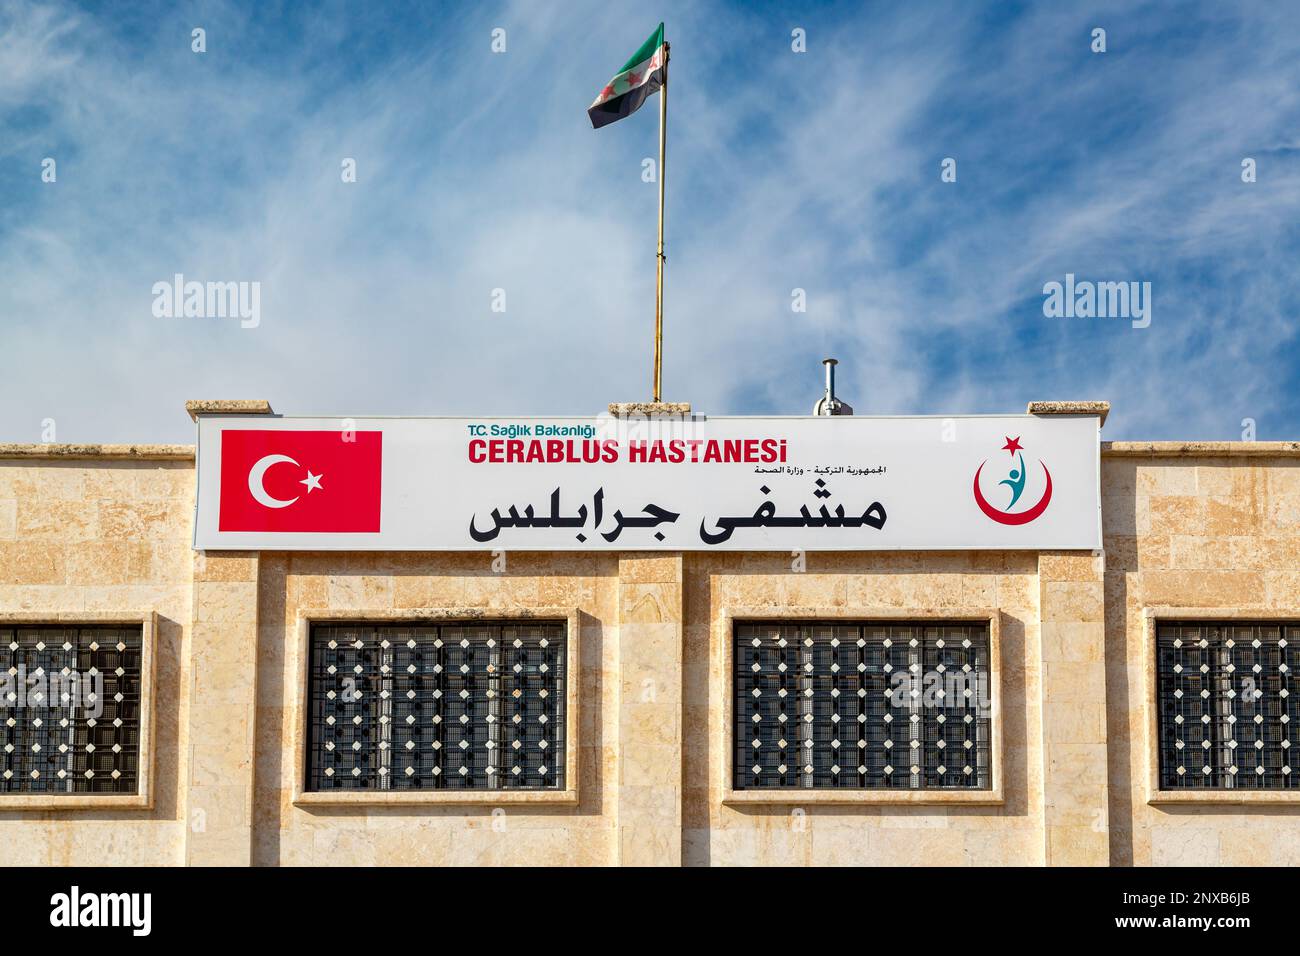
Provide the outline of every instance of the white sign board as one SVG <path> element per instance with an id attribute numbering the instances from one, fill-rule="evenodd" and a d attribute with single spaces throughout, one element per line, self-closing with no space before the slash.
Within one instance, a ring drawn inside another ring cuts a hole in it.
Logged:
<path id="1" fill-rule="evenodd" d="M 698 418 L 659 420 L 605 418 L 292 418 L 224 415 L 199 418 L 196 548 L 216 550 L 652 550 L 675 551 L 741 550 L 818 551 L 1101 548 L 1098 420 L 1095 416 Z"/>

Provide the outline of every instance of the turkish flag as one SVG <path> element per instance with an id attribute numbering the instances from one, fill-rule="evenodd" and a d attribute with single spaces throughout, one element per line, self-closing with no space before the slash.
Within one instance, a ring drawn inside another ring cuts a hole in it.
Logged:
<path id="1" fill-rule="evenodd" d="M 378 533 L 381 527 L 382 431 L 310 431 L 225 429 L 221 435 L 221 477 L 219 505 L 219 532 L 287 532 Z"/>

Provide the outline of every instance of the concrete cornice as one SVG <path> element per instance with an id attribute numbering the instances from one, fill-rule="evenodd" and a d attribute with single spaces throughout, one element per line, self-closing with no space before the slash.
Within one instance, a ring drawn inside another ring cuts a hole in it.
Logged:
<path id="1" fill-rule="evenodd" d="M 272 414 L 272 408 L 267 400 L 191 400 L 186 402 L 186 411 L 194 421 L 200 414 Z"/>
<path id="2" fill-rule="evenodd" d="M 1300 457 L 1300 442 L 1286 441 L 1172 441 L 1144 442 L 1131 441 L 1127 442 L 1101 442 L 1102 457 L 1159 458 L 1204 457 Z"/>
<path id="3" fill-rule="evenodd" d="M 194 460 L 195 450 L 193 445 L 137 444 L 0 443 L 0 459 L 65 459 L 138 460 Z"/>
<path id="4" fill-rule="evenodd" d="M 1100 419 L 1100 426 L 1104 425 L 1110 409 L 1109 401 L 1034 401 L 1028 403 L 1027 413 L 1033 415 L 1097 415 Z"/>

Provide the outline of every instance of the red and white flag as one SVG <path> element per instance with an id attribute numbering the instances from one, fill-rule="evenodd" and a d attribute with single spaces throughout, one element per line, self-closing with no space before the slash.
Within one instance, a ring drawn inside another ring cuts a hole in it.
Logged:
<path id="1" fill-rule="evenodd" d="M 225 429 L 221 434 L 221 479 L 219 509 L 220 532 L 280 532 L 379 533 L 381 526 L 382 431 L 309 431 Z"/>

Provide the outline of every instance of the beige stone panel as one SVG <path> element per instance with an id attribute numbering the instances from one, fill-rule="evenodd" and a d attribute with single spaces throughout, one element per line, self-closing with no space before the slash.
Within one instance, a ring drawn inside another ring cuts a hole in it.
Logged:
<path id="1" fill-rule="evenodd" d="M 231 654 L 209 653 L 195 670 L 191 706 L 196 711 L 206 712 L 209 708 L 215 709 L 227 705 L 238 705 L 247 706 L 252 688 L 247 673 L 253 665 L 250 661 Z"/>
<path id="2" fill-rule="evenodd" d="M 1044 732 L 1047 742 L 1054 745 L 1071 743 L 1090 744 L 1105 741 L 1105 705 L 1101 703 L 1051 703 L 1050 715 L 1044 715 Z"/>
<path id="3" fill-rule="evenodd" d="M 967 607 L 992 608 L 1000 606 L 998 586 L 999 577 L 993 573 L 963 575 L 961 581 L 961 604 Z"/>
<path id="4" fill-rule="evenodd" d="M 1265 593 L 1264 580 L 1259 572 L 1231 571 L 1147 571 L 1139 577 L 1137 583 L 1140 589 L 1140 600 L 1150 606 L 1239 608 L 1245 604 L 1258 604 Z"/>
<path id="5" fill-rule="evenodd" d="M 727 607 L 747 607 L 770 606 L 780 603 L 780 578 L 772 575 L 727 575 L 715 582 L 717 598 L 721 605 Z"/>
<path id="6" fill-rule="evenodd" d="M 621 766 L 619 799 L 620 815 L 623 811 L 623 791 L 632 786 L 643 785 L 652 787 L 664 799 L 670 801 L 673 815 L 681 814 L 674 782 L 681 779 L 681 763 L 680 752 L 676 746 L 651 744 L 637 741 L 628 743 L 625 737 L 624 748 L 620 756 Z M 626 733 L 627 722 L 625 717 L 624 729 Z"/>
<path id="7" fill-rule="evenodd" d="M 183 584 L 165 585 L 114 585 L 79 588 L 83 610 L 91 611 L 114 611 L 137 612 L 141 609 L 155 608 L 164 615 L 184 620 L 189 604 L 190 586 Z"/>
<path id="8" fill-rule="evenodd" d="M 98 505 L 98 535 L 105 538 L 133 540 L 148 539 L 164 539 L 174 536 L 179 528 L 188 529 L 190 518 L 190 506 L 187 502 L 153 499 L 139 499 L 131 501 L 101 500 Z"/>
<path id="9" fill-rule="evenodd" d="M 1300 535 L 1293 537 L 1263 537 L 1251 535 L 1229 537 L 1230 567 L 1245 570 L 1267 570 L 1288 569 L 1300 567 Z"/>
<path id="10" fill-rule="evenodd" d="M 1092 623 L 1067 622 L 1042 625 L 1040 632 L 1043 659 L 1057 664 L 1069 662 L 1084 663 L 1101 663 L 1105 656 L 1104 643 L 1098 639 L 1097 629 L 1100 625 Z"/>
<path id="11" fill-rule="evenodd" d="M 1151 830 L 1151 864 L 1155 866 L 1183 866 L 1196 867 L 1221 865 L 1220 849 L 1221 831 L 1216 828 L 1177 827 L 1153 826 Z"/>
<path id="12" fill-rule="evenodd" d="M 90 819 L 79 817 L 50 825 L 48 848 L 48 864 L 55 866 L 172 866 L 180 864 L 181 826 L 175 823 L 156 822 L 140 826 L 123 826 L 120 820 L 96 818 Z"/>
<path id="13" fill-rule="evenodd" d="M 1047 826 L 1047 865 L 1052 866 L 1091 866 L 1106 865 L 1109 860 L 1109 839 L 1107 829 L 1100 827 L 1078 826 Z"/>
<path id="14" fill-rule="evenodd" d="M 191 828 L 197 830 L 212 829 L 219 830 L 250 825 L 247 788 L 239 785 L 213 784 L 191 787 L 189 792 L 188 821 Z"/>
<path id="15" fill-rule="evenodd" d="M 1147 499 L 1150 518 L 1150 530 L 1155 533 L 1196 535 L 1205 533 L 1206 521 L 1206 500 L 1194 497 L 1174 496 L 1152 496 Z"/>
<path id="16" fill-rule="evenodd" d="M 1099 564 L 1098 559 L 1089 554 L 1061 553 L 1046 552 L 1039 555 L 1039 573 L 1044 583 L 1085 583 L 1091 586 L 1098 580 Z"/>
<path id="17" fill-rule="evenodd" d="M 1054 780 L 1052 791 L 1053 802 L 1049 802 L 1045 809 L 1045 818 L 1048 826 L 1084 827 L 1105 831 L 1108 825 L 1107 790 L 1104 776 L 1100 778 L 1094 776 L 1089 779 Z"/>
<path id="18" fill-rule="evenodd" d="M 68 830 L 67 824 L 46 822 L 38 814 L 16 814 L 8 819 L 0 819 L 0 867 L 29 867 L 46 865 L 54 862 L 51 858 L 55 853 L 55 848 L 60 842 L 57 838 L 58 830 Z M 57 855 L 62 857 L 67 855 L 60 851 Z"/>
<path id="19" fill-rule="evenodd" d="M 1250 499 L 1224 498 L 1204 498 L 1204 534 L 1219 538 L 1225 538 L 1233 535 L 1256 534 L 1272 529 L 1266 526 L 1266 510 L 1259 502 Z"/>
<path id="20" fill-rule="evenodd" d="M 666 584 L 680 583 L 682 579 L 682 562 L 679 556 L 657 557 L 639 555 L 619 562 L 619 580 L 622 585 L 637 584 Z"/>
<path id="21" fill-rule="evenodd" d="M 711 866 L 806 866 L 811 862 L 813 850 L 813 834 L 811 829 L 795 830 L 784 824 L 779 828 L 739 828 L 713 831 L 710 843 Z"/>
<path id="22" fill-rule="evenodd" d="M 12 611 L 33 611 L 54 613 L 85 610 L 84 589 L 62 584 L 21 586 L 0 584 L 0 608 Z"/>
<path id="23" fill-rule="evenodd" d="M 155 498 L 184 500 L 188 503 L 192 501 L 195 491 L 195 470 L 192 463 L 187 462 L 171 465 L 156 463 L 148 463 L 132 471 L 133 492 L 136 497 L 148 499 Z"/>
<path id="24" fill-rule="evenodd" d="M 451 832 L 445 829 L 422 830 L 414 840 L 409 832 L 402 831 L 373 834 L 370 838 L 374 847 L 374 861 L 376 866 L 420 866 L 424 867 L 444 865 L 450 856 Z"/>
<path id="25" fill-rule="evenodd" d="M 257 580 L 258 559 L 253 556 L 247 556 L 217 552 L 191 552 L 194 557 L 194 581 L 199 582 L 252 582 Z"/>
<path id="26" fill-rule="evenodd" d="M 1258 604 L 1262 601 L 1268 608 L 1292 610 L 1300 603 L 1300 570 L 1291 569 L 1280 571 L 1266 571 L 1262 573 L 1265 584 L 1264 595 L 1244 595 L 1240 607 Z"/>
<path id="27" fill-rule="evenodd" d="M 99 537 L 96 507 L 82 501 L 66 500 L 41 496 L 18 499 L 16 523 L 17 537 L 29 541 L 52 540 L 68 542 L 83 542 Z"/>
<path id="28" fill-rule="evenodd" d="M 849 830 L 854 831 L 881 826 L 882 809 L 890 809 L 877 806 L 825 805 L 807 808 L 807 822 L 815 830 Z"/>
<path id="29" fill-rule="evenodd" d="M 34 464 L 28 462 L 7 462 L 0 466 L 0 491 L 4 491 L 4 497 L 27 498 L 54 498 L 72 501 L 81 501 L 87 498 L 87 472 L 94 470 L 82 462 Z"/>
<path id="30" fill-rule="evenodd" d="M 881 807 L 879 815 L 879 827 L 883 829 L 947 829 L 951 822 L 946 808 L 922 806 L 918 807 L 898 806 L 900 807 Z"/>
<path id="31" fill-rule="evenodd" d="M 334 818 L 335 825 L 330 828 L 319 828 L 314 831 L 313 864 L 317 866 L 374 866 L 377 862 L 375 835 L 362 828 L 339 826 L 339 818 Z"/>
<path id="32" fill-rule="evenodd" d="M 1103 537 L 1108 540 L 1113 536 L 1135 536 L 1146 533 L 1149 529 L 1149 496 L 1112 495 L 1103 488 L 1101 503 Z"/>
<path id="33" fill-rule="evenodd" d="M 851 578 L 848 587 L 848 604 L 855 607 L 962 607 L 962 575 L 941 573 L 929 575 L 921 574 L 897 574 L 883 573 Z"/>
<path id="34" fill-rule="evenodd" d="M 1043 599 L 1042 618 L 1043 623 L 1104 621 L 1103 592 L 1098 583 L 1070 582 L 1051 582 L 1042 584 L 1045 594 Z"/>
<path id="35" fill-rule="evenodd" d="M 51 542 L 17 540 L 12 542 L 0 542 L 0 585 L 13 584 L 65 584 L 65 556 L 63 545 Z"/>
<path id="36" fill-rule="evenodd" d="M 250 582 L 197 582 L 195 586 L 195 619 L 197 623 L 257 624 L 257 584 Z"/>
<path id="37" fill-rule="evenodd" d="M 86 541 L 69 548 L 66 553 L 66 565 L 68 580 L 79 585 L 104 585 L 127 584 L 150 580 L 152 573 L 153 551 L 150 543 L 127 541 Z"/>
<path id="38" fill-rule="evenodd" d="M 592 608 L 596 603 L 599 580 L 595 578 L 574 576 L 542 576 L 537 581 L 539 606 L 552 607 L 575 607 Z"/>
<path id="39" fill-rule="evenodd" d="M 1300 532 L 1300 493 L 1288 492 L 1275 494 L 1268 499 L 1265 513 L 1266 517 L 1265 524 L 1272 534 L 1292 534 Z"/>
<path id="40" fill-rule="evenodd" d="M 1219 832 L 1220 836 L 1219 845 L 1220 863 L 1225 866 L 1263 867 L 1293 867 L 1300 863 L 1300 837 L 1293 825 L 1287 828 L 1289 833 L 1273 825 L 1263 828 L 1224 826 Z"/>
<path id="41" fill-rule="evenodd" d="M 1054 703 L 1104 703 L 1106 686 L 1104 665 L 1100 662 L 1056 662 L 1049 660 L 1044 666 L 1042 684 L 1044 698 Z M 1095 648 L 1102 648 L 1102 643 L 1099 638 L 1087 642 Z M 1096 631 L 1100 631 L 1102 625 L 1093 625 Z"/>
<path id="42" fill-rule="evenodd" d="M 716 867 L 727 867 L 734 866 L 749 867 L 764 865 L 766 861 L 759 858 L 758 831 L 749 827 L 734 827 L 724 829 L 716 828 L 707 832 L 708 838 L 707 864 Z"/>
<path id="43" fill-rule="evenodd" d="M 467 606 L 489 608 L 493 610 L 531 609 L 540 606 L 538 598 L 539 583 L 537 578 L 502 575 L 470 577 L 466 579 L 465 602 Z"/>
<path id="44" fill-rule="evenodd" d="M 249 705 L 234 703 L 221 703 L 191 707 L 191 725 L 200 720 L 204 726 L 203 746 L 192 750 L 190 756 L 190 788 L 228 784 L 233 780 L 244 780 L 250 775 L 252 763 L 251 745 L 252 741 L 251 713 Z"/>
<path id="45" fill-rule="evenodd" d="M 328 608 L 328 580 L 325 576 L 291 574 L 286 577 L 286 606 L 297 611 Z M 395 602 L 397 592 L 405 579 L 397 578 L 394 582 Z M 406 605 L 394 604 L 400 608 Z"/>
<path id="46" fill-rule="evenodd" d="M 989 606 L 998 607 L 1005 611 L 1038 609 L 1038 582 L 1036 576 L 1020 575 L 999 575 L 996 577 L 997 603 Z"/>
<path id="47" fill-rule="evenodd" d="M 187 845 L 187 865 L 196 867 L 211 866 L 250 866 L 252 861 L 251 846 L 249 839 L 249 829 L 245 826 L 231 828 L 209 829 L 205 833 L 191 835 Z"/>
<path id="48" fill-rule="evenodd" d="M 631 821 L 637 826 L 647 825 L 657 828 L 672 828 L 680 822 L 681 814 L 677 804 L 679 792 L 671 783 L 655 785 L 634 782 L 626 776 L 619 787 L 619 809 L 621 817 Z M 642 774 L 636 774 L 634 779 L 639 779 Z"/>
<path id="49" fill-rule="evenodd" d="M 1197 494 L 1197 470 L 1182 463 L 1169 465 L 1139 464 L 1136 470 L 1135 491 L 1140 495 L 1165 496 L 1193 496 Z"/>
<path id="50" fill-rule="evenodd" d="M 1184 466 L 1183 471 L 1193 471 L 1195 475 L 1195 490 L 1198 495 L 1208 497 L 1254 497 L 1266 492 L 1266 470 L 1252 464 L 1200 464 L 1192 468 Z"/>
<path id="51" fill-rule="evenodd" d="M 11 540 L 15 538 L 17 530 L 17 499 L 0 499 L 0 540 Z"/>
<path id="52" fill-rule="evenodd" d="M 813 574 L 804 572 L 786 575 L 783 580 L 779 589 L 780 603 L 786 606 L 815 607 L 843 607 L 847 602 L 848 580 L 845 576 L 837 575 Z"/>
<path id="53" fill-rule="evenodd" d="M 148 543 L 150 555 L 148 567 L 139 580 L 139 583 L 190 583 L 194 555 L 189 542 L 185 539 L 152 541 Z"/>
<path id="54" fill-rule="evenodd" d="M 967 863 L 964 833 L 947 829 L 887 829 L 881 828 L 868 831 L 869 859 L 872 866 L 961 866 Z"/>
<path id="55" fill-rule="evenodd" d="M 1044 846 L 1042 834 L 1038 829 L 1014 830 L 1001 827 L 997 829 L 970 830 L 963 832 L 963 838 L 966 863 L 971 866 L 1042 866 L 1044 862 Z"/>
<path id="56" fill-rule="evenodd" d="M 1256 464 L 1262 474 L 1263 491 L 1270 497 L 1287 494 L 1300 494 L 1300 462 L 1289 458 L 1259 459 Z"/>
<path id="57" fill-rule="evenodd" d="M 259 846 L 259 853 L 255 858 L 255 865 L 278 865 L 284 867 L 302 867 L 314 865 L 314 834 L 312 830 L 298 829 L 282 829 L 277 832 L 273 838 L 268 838 L 265 851 Z"/>
<path id="58" fill-rule="evenodd" d="M 331 575 L 327 580 L 327 599 L 329 608 L 346 610 L 353 609 L 380 609 L 393 607 L 394 601 L 393 578 L 385 576 L 357 575 Z"/>
<path id="59" fill-rule="evenodd" d="M 437 861 L 447 866 L 508 866 L 579 865 L 585 860 L 591 862 L 590 857 L 592 842 L 565 828 L 545 830 L 521 831 L 507 827 L 495 830 L 490 826 L 460 828 L 454 825 L 449 828 L 445 861 Z M 439 833 L 430 849 L 420 848 L 425 865 L 432 863 L 433 852 L 441 852 L 443 837 Z"/>
<path id="60" fill-rule="evenodd" d="M 681 586 L 676 584 L 620 584 L 620 626 L 635 625 L 668 624 L 679 626 L 681 619 Z"/>
<path id="61" fill-rule="evenodd" d="M 1171 535 L 1170 540 L 1170 552 L 1169 567 L 1178 570 L 1231 570 L 1235 567 L 1234 552 L 1230 542 L 1225 538 L 1187 535 Z"/>

